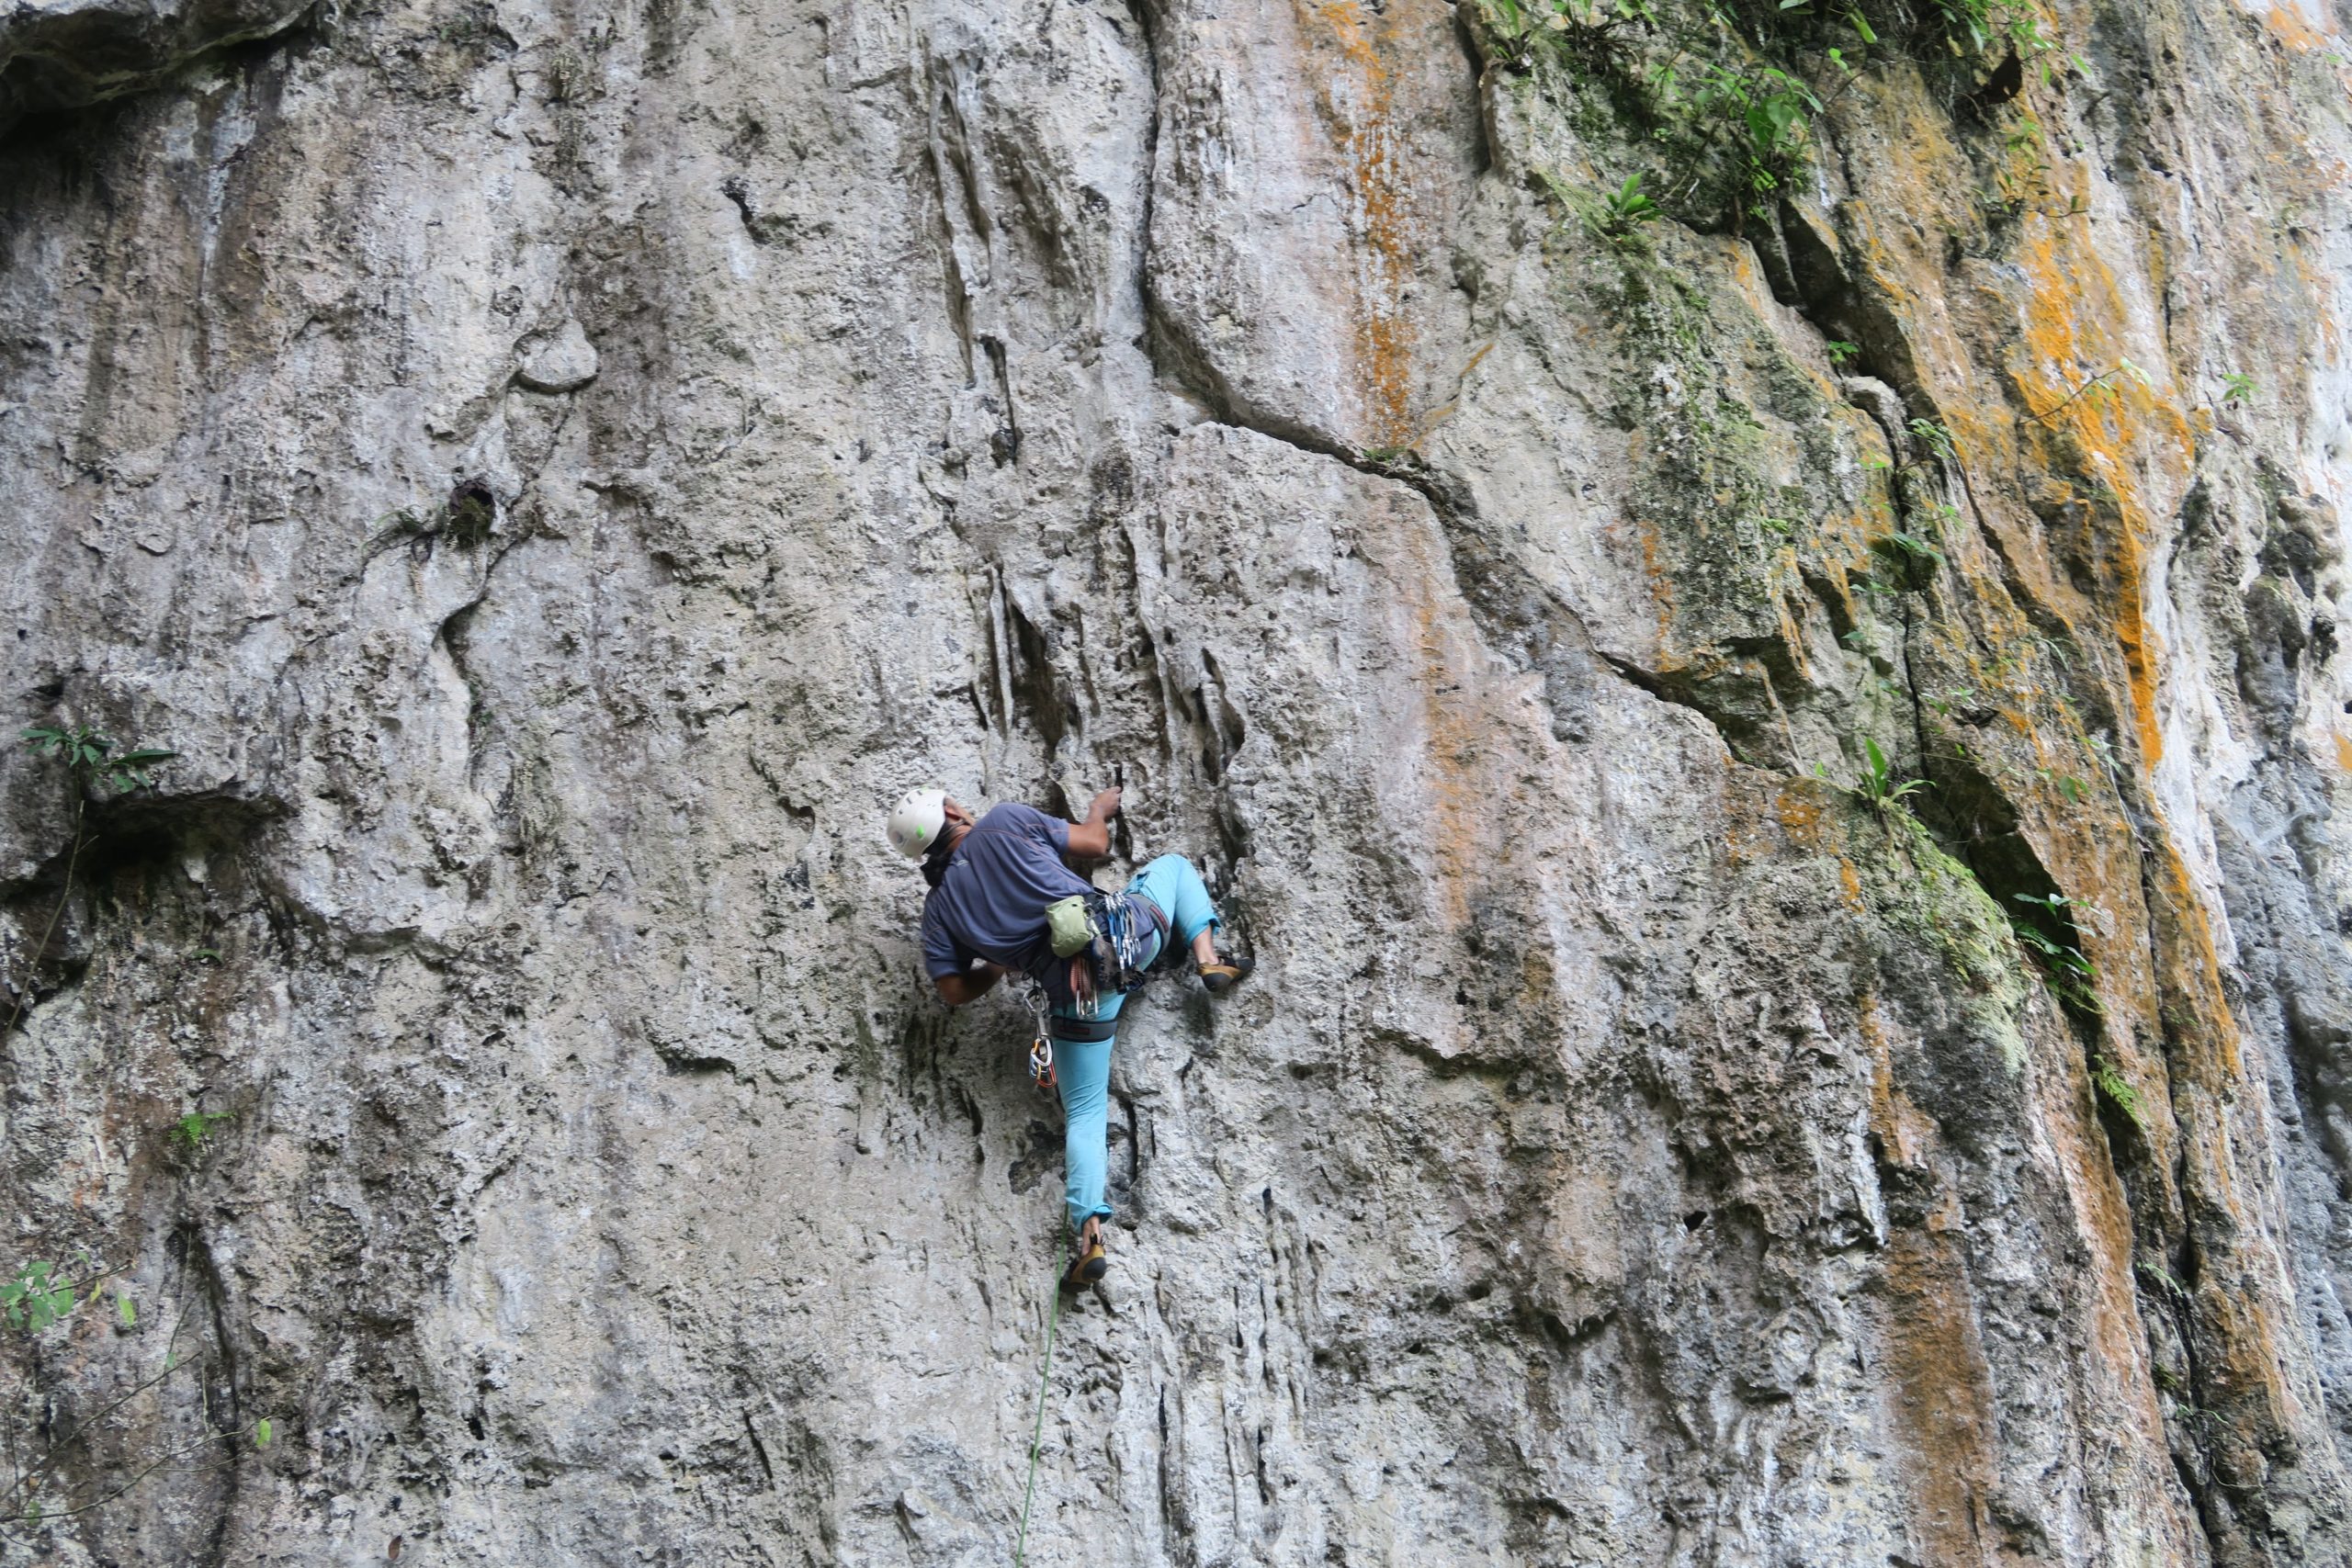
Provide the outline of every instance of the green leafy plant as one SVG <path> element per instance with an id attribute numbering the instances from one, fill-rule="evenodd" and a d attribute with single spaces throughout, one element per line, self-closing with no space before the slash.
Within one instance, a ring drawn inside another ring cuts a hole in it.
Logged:
<path id="1" fill-rule="evenodd" d="M 1950 430 L 1940 423 L 1923 418 L 1913 418 L 1907 422 L 1907 429 L 1912 436 L 1928 450 L 1933 457 L 1949 463 L 1957 460 L 1956 442 Z"/>
<path id="2" fill-rule="evenodd" d="M 218 1128 L 234 1119 L 232 1112 L 206 1112 L 199 1110 L 187 1112 L 175 1122 L 167 1135 L 170 1141 L 191 1152 L 200 1149 Z"/>
<path id="3" fill-rule="evenodd" d="M 1614 240 L 1629 237 L 1641 226 L 1655 220 L 1661 213 L 1657 204 L 1640 191 L 1642 175 L 1636 174 L 1630 176 L 1613 192 L 1608 194 L 1599 204 L 1597 228 L 1603 237 Z"/>
<path id="4" fill-rule="evenodd" d="M 2039 12 L 2028 0 L 1935 0 L 1955 45 L 1963 39 L 1972 51 L 1983 53 L 2002 43 L 2016 50 L 2021 61 L 2035 62 L 2053 52 L 2059 46 L 2044 30 Z"/>
<path id="5" fill-rule="evenodd" d="M 2135 1261 L 2134 1271 L 2163 1293 L 2184 1303 L 2190 1299 L 2188 1292 L 2167 1269 L 2156 1263 L 2142 1259 Z"/>
<path id="6" fill-rule="evenodd" d="M 2092 1080 L 2099 1092 L 2144 1134 L 2149 1131 L 2142 1095 L 2105 1054 L 2095 1054 L 2090 1060 Z"/>
<path id="7" fill-rule="evenodd" d="M 2225 373 L 2224 406 L 2231 406 L 2249 400 L 2256 391 L 2256 382 L 2251 375 L 2239 371 Z"/>
<path id="8" fill-rule="evenodd" d="M 2103 1010 L 2094 988 L 2098 977 L 2096 967 L 2076 945 L 2060 940 L 2031 920 L 2013 911 L 2007 914 L 2014 937 L 2033 959 L 2048 988 L 2063 1002 L 2094 1017 Z M 2012 895 L 2014 901 L 2041 910 L 2047 920 L 2069 933 L 2073 932 L 2075 901 L 2063 895 Z"/>
<path id="9" fill-rule="evenodd" d="M 1825 347 L 1833 366 L 1842 367 L 1860 353 L 1860 345 L 1854 342 L 1832 339 L 1826 342 Z"/>
<path id="10" fill-rule="evenodd" d="M 0 1282 L 0 1320 L 10 1327 L 38 1333 L 66 1318 L 78 1302 L 75 1284 L 60 1274 L 54 1262 L 36 1261 L 22 1265 L 15 1276 Z"/>
<path id="11" fill-rule="evenodd" d="M 2037 775 L 2056 788 L 2073 804 L 2080 804 L 2086 797 L 2086 791 L 2082 780 L 2073 774 L 2064 773 L 2049 768 L 2038 768 L 2036 772 Z"/>
<path id="12" fill-rule="evenodd" d="M 1927 539 L 1907 532 L 1898 530 L 1883 537 L 1884 545 L 1897 554 L 1916 561 L 1928 563 L 1939 567 L 1944 564 L 1944 558 L 1940 550 Z"/>
<path id="13" fill-rule="evenodd" d="M 1577 188 L 1547 172 L 1540 175 L 1548 191 L 1564 210 L 1563 226 L 1572 215 L 1591 236 L 1608 244 L 1622 246 L 1632 243 L 1643 228 L 1661 216 L 1661 209 L 1641 189 L 1643 176 L 1636 173 L 1613 190 L 1605 190 L 1598 196 Z"/>
<path id="14" fill-rule="evenodd" d="M 1898 810 L 1908 796 L 1932 786 L 1931 781 L 1922 779 L 1900 780 L 1875 740 L 1864 736 L 1860 741 L 1865 761 L 1848 792 L 1884 815 Z M 1827 779 L 1827 768 L 1816 763 L 1815 775 Z"/>
<path id="15" fill-rule="evenodd" d="M 146 747 L 116 753 L 113 739 L 86 727 L 58 728 L 35 726 L 25 728 L 20 735 L 35 750 L 62 759 L 85 789 L 102 786 L 117 794 L 151 786 L 153 767 L 177 755 L 172 750 Z"/>
<path id="16" fill-rule="evenodd" d="M 1948 716 L 1956 708 L 1964 708 L 1973 704 L 1977 694 L 1974 687 L 1961 687 L 1939 694 L 1924 698 L 1926 705 L 1939 715 Z"/>
<path id="17" fill-rule="evenodd" d="M 124 1393 L 84 1414 L 68 1410 L 56 1393 L 21 1380 L 14 1396 L 18 1406 L 29 1396 L 40 1411 L 37 1419 L 22 1427 L 14 1419 L 15 1405 L 0 1412 L 7 1440 L 0 1449 L 7 1468 L 0 1473 L 0 1548 L 16 1533 L 104 1507 L 158 1472 L 185 1468 L 224 1438 L 250 1435 L 256 1448 L 268 1448 L 275 1432 L 266 1416 L 242 1427 L 217 1423 L 208 1391 L 219 1369 L 209 1359 L 183 1359 L 177 1348 L 191 1314 L 184 1307 L 164 1346 L 159 1367 L 137 1378 Z M 186 1440 L 136 1457 L 137 1467 L 126 1477 L 75 1490 L 74 1476 L 87 1472 L 87 1439 L 108 1427 L 133 1401 L 185 1372 L 192 1375 L 195 1400 L 203 1413 L 198 1434 Z M 0 1324 L 28 1339 L 71 1331 L 77 1307 L 97 1301 L 113 1271 L 100 1267 L 84 1256 L 87 1277 L 69 1280 L 53 1262 L 28 1263 L 0 1283 Z M 139 1316 L 128 1291 L 116 1290 L 116 1333 L 136 1334 Z"/>
<path id="18" fill-rule="evenodd" d="M 0 1039 L 16 1028 L 33 994 L 32 966 L 40 961 L 70 899 L 80 854 L 85 845 L 85 828 L 88 804 L 95 794 L 122 795 L 152 786 L 153 769 L 176 756 L 174 750 L 141 747 L 118 752 L 115 740 L 87 726 L 32 726 L 21 730 L 21 738 L 37 751 L 62 761 L 74 788 L 74 808 L 66 867 L 58 902 L 38 942 L 30 949 L 28 970 L 17 987 L 17 998 L 5 1024 L 0 1024 Z"/>
<path id="19" fill-rule="evenodd" d="M 1764 215 L 1763 199 L 1784 185 L 1802 162 L 1813 122 L 1824 109 L 1821 98 L 1804 80 L 1780 67 L 1741 60 L 1716 60 L 1701 67 L 1684 101 L 1702 127 L 1730 141 L 1753 216 Z"/>

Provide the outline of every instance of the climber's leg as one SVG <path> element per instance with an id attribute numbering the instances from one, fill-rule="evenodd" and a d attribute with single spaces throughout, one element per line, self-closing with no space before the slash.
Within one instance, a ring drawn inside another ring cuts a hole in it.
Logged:
<path id="1" fill-rule="evenodd" d="M 1065 1120 L 1066 1199 L 1069 1226 L 1075 1233 L 1091 1218 L 1107 1218 L 1113 1212 L 1103 1201 L 1107 1158 L 1107 1088 L 1114 1033 L 1098 1041 L 1066 1040 L 1057 1035 L 1052 1043 Z M 1114 1024 L 1126 998 L 1122 994 L 1099 997 L 1096 1022 Z"/>
<path id="2" fill-rule="evenodd" d="M 1190 946 L 1198 974 L 1212 993 L 1222 994 L 1246 976 L 1254 965 L 1250 960 L 1223 961 L 1217 957 L 1213 936 L 1222 924 L 1197 869 L 1182 856 L 1171 854 L 1156 858 L 1129 884 L 1129 891 L 1141 893 L 1168 915 L 1173 939 Z"/>
<path id="3" fill-rule="evenodd" d="M 1143 894 L 1168 917 L 1173 940 L 1191 948 L 1196 959 L 1204 962 L 1215 962 L 1212 934 L 1221 922 L 1197 869 L 1183 856 L 1167 853 L 1153 860 L 1129 883 L 1127 891 Z"/>

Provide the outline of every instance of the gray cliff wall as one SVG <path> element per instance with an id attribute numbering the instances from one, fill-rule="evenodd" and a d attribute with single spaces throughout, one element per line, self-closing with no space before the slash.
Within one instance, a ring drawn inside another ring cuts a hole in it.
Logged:
<path id="1" fill-rule="evenodd" d="M 31 1003 L 1 1046 L 7 1266 L 88 1250 L 139 1306 L 8 1338 L 0 1380 L 53 1513 L 170 1463 L 90 1513 L 0 1529 L 10 1562 L 1001 1564 L 1012 1556 L 1058 1223 L 1059 1120 L 1023 1078 L 1015 998 L 947 1013 L 918 976 L 919 878 L 881 840 L 878 811 L 910 784 L 1067 807 L 1124 772 L 1121 866 L 1174 848 L 1200 860 L 1260 977 L 1228 1001 L 1168 983 L 1131 1010 L 1113 1081 L 1114 1274 L 1061 1316 L 1030 1546 L 1037 1564 L 2251 1564 L 2352 1562 L 2352 663 L 2339 650 L 2352 464 L 2352 61 L 2322 1 L 2061 0 L 1978 49 L 1929 5 L 1871 4 L 1879 43 L 1743 2 L 1721 47 L 1816 83 L 1830 101 L 1777 189 L 1726 185 L 1725 118 L 1676 120 L 1641 84 L 1672 52 L 1637 23 L 1514 37 L 1510 9 L 1404 0 L 877 3 L 349 6 L 19 6 L 0 19 L 0 467 L 7 476 L 2 715 L 178 750 L 151 792 L 95 792 L 79 855 L 66 773 L 22 744 L 0 750 L 0 1006 Z M 1926 789 L 1883 811 L 1856 793 L 1869 743 Z M 2084 953 L 2090 979 L 2047 985 L 2010 920 Z M 1665 216 L 1612 221 L 1598 199 L 1639 172 Z"/>

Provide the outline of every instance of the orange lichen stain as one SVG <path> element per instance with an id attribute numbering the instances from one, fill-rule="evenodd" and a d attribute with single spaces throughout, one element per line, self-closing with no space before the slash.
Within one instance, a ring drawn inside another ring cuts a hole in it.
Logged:
<path id="1" fill-rule="evenodd" d="M 2143 1435 L 2160 1449 L 2163 1419 L 2153 1400 L 2153 1385 L 2139 1370 L 2144 1359 L 2144 1332 L 2140 1323 L 2133 1277 L 2135 1243 L 2132 1213 L 2099 1123 L 2095 1094 L 2080 1054 L 2069 1052 L 2065 1070 L 2045 1080 L 2043 1118 L 2053 1155 L 2064 1175 L 2063 1189 L 2073 1210 L 2076 1233 L 2093 1257 L 2086 1277 L 2091 1287 L 2089 1323 L 2098 1351 L 2094 1363 L 2112 1374 L 2111 1399 L 2137 1414 Z"/>
<path id="2" fill-rule="evenodd" d="M 1894 1082 L 1892 1048 L 1873 995 L 1864 995 L 1855 1013 L 1858 1031 L 1872 1062 L 1871 1126 L 1887 1160 L 1902 1169 L 1918 1169 L 1936 1136 L 1933 1122 L 1916 1109 Z"/>
<path id="3" fill-rule="evenodd" d="M 1508 692 L 1498 691 L 1487 679 L 1475 632 L 1467 628 L 1442 550 L 1426 528 L 1406 522 L 1392 589 L 1410 615 L 1410 649 L 1416 660 L 1426 738 L 1427 772 L 1435 827 L 1432 840 L 1443 918 L 1457 928 L 1468 919 L 1470 891 L 1507 860 L 1498 835 L 1499 806 L 1510 794 L 1497 764 L 1497 739 L 1523 725 Z"/>
<path id="4" fill-rule="evenodd" d="M 1809 849 L 1819 841 L 1824 812 L 1820 798 L 1813 792 L 1790 781 L 1782 783 L 1775 796 L 1774 812 L 1776 818 L 1792 843 Z"/>
<path id="5" fill-rule="evenodd" d="M 2044 222 L 2032 225 L 2018 254 L 2029 282 L 2023 335 L 2029 360 L 2018 373 L 2018 386 L 2032 414 L 2018 434 L 2030 441 L 2070 435 L 2120 517 L 2120 526 L 2106 543 L 2113 549 L 2111 581 L 2105 585 L 2113 638 L 2125 665 L 2134 726 L 2147 764 L 2162 755 L 2154 684 L 2159 658 L 2143 608 L 2143 553 L 2154 530 L 2142 477 L 2152 470 L 2184 486 L 2194 461 L 2194 437 L 2177 407 L 2125 368 L 2119 332 L 2108 328 L 2127 319 L 2120 290 L 2103 258 L 2067 231 Z M 2066 466 L 2044 460 L 2045 470 Z"/>
<path id="6" fill-rule="evenodd" d="M 2305 52 L 2325 49 L 2334 41 L 2330 33 L 2315 28 L 2287 6 L 2273 6 L 2265 17 L 2266 27 L 2290 48 Z"/>
<path id="7" fill-rule="evenodd" d="M 1917 1508 L 1913 1518 L 1930 1562 L 1955 1564 L 1990 1561 L 1981 1543 L 1995 1533 L 1982 1514 L 1996 1483 L 1990 1378 L 1959 1250 L 1952 1242 L 1958 1206 L 1950 1196 L 1922 1227 L 1898 1226 L 1889 1235 L 1882 1286 L 1887 1307 L 1879 1319 L 1887 1365 L 1894 1374 L 1888 1421 L 1910 1450 Z M 1932 1122 L 1913 1106 L 1895 1082 L 1891 1045 L 1873 997 L 1864 996 L 1856 1016 L 1859 1031 L 1871 1059 L 1871 1126 L 1884 1159 L 1900 1168 L 1919 1169 L 1938 1140 Z"/>
<path id="8" fill-rule="evenodd" d="M 1398 22 L 1392 17 L 1368 17 L 1360 0 L 1298 0 L 1302 28 L 1333 41 L 1342 66 L 1327 79 L 1321 94 L 1327 118 L 1340 130 L 1340 151 L 1347 170 L 1358 246 L 1355 345 L 1371 446 L 1409 446 L 1416 434 L 1410 413 L 1414 332 L 1403 302 L 1412 274 L 1412 229 L 1408 182 L 1400 153 L 1403 133 L 1394 116 L 1396 83 L 1381 47 L 1394 37 L 1374 37 L 1375 20 L 1392 36 Z"/>
<path id="9" fill-rule="evenodd" d="M 1998 1536 L 1985 1508 L 1999 1476 L 1993 1444 L 1994 1416 L 1990 1373 L 1959 1252 L 1951 1240 L 1957 1203 L 1930 1216 L 1926 1231 L 1904 1227 L 1890 1235 L 1883 1277 L 1889 1304 L 1882 1320 L 1887 1364 L 1894 1375 L 1890 1423 L 1906 1440 L 1917 1506 L 1912 1522 L 1928 1562 L 1956 1564 L 2001 1561 L 1985 1544 Z"/>
<path id="10" fill-rule="evenodd" d="M 2335 750 L 2339 766 L 2348 773 L 2352 773 L 2352 738 L 2340 733 L 2334 737 Z"/>
<path id="11" fill-rule="evenodd" d="M 1657 630 L 1658 646 L 1662 650 L 1674 645 L 1673 631 L 1677 609 L 1672 571 L 1661 554 L 1659 530 L 1646 519 L 1632 519 L 1640 535 L 1644 570 L 1650 586 L 1657 612 Z"/>
<path id="12" fill-rule="evenodd" d="M 1841 855 L 1838 858 L 1840 878 L 1849 908 L 1858 913 L 1862 912 L 1865 907 L 1859 874 L 1851 862 Z"/>

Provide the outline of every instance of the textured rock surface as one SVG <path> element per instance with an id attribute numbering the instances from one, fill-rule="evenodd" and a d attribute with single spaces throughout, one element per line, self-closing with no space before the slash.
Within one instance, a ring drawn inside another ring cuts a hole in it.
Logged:
<path id="1" fill-rule="evenodd" d="M 1166 986 L 1131 1011 L 1114 1080 L 1114 1276 L 1062 1317 L 1031 1547 L 1036 1563 L 2329 1563 L 2352 1557 L 2344 1462 L 2352 1433 L 2352 964 L 2344 495 L 2352 428 L 2346 46 L 2322 11 L 2195 0 L 2054 6 L 2051 70 L 1950 51 L 1923 21 L 1835 97 L 1804 178 L 1738 223 L 1680 186 L 1637 114 L 1437 0 L 433 8 L 390 0 L 0 142 L 0 457 L 12 479 L 4 669 L 10 712 L 179 750 L 154 792 L 99 804 L 66 889 L 74 804 L 54 761 L 0 753 L 0 958 L 29 1008 L 6 1051 L 7 1263 L 84 1249 L 123 1269 L 142 1314 L 9 1340 L 17 1420 L 80 1421 L 177 1356 L 186 1368 L 68 1445 L 55 1501 L 98 1496 L 164 1452 L 187 1461 L 91 1514 L 2 1537 L 12 1561 L 1001 1563 L 1012 1556 L 1057 1219 L 1059 1127 L 1021 1077 L 1015 999 L 946 1014 L 918 983 L 915 877 L 882 846 L 876 811 L 913 783 L 1061 806 L 1125 773 L 1124 862 L 1195 852 L 1262 971 L 1229 1002 Z M 260 17 L 144 22 L 135 67 L 62 44 L 113 13 L 66 6 L 11 13 L 6 59 L 134 85 Z M 2054 999 L 2005 918 L 2053 893 L 2096 970 L 2096 1010 Z M 1642 170 L 1670 215 L 1612 244 L 1562 203 Z M 1866 739 L 1936 788 L 1883 815 L 1849 794 Z M 231 1118 L 194 1148 L 169 1131 L 191 1109 Z"/>

